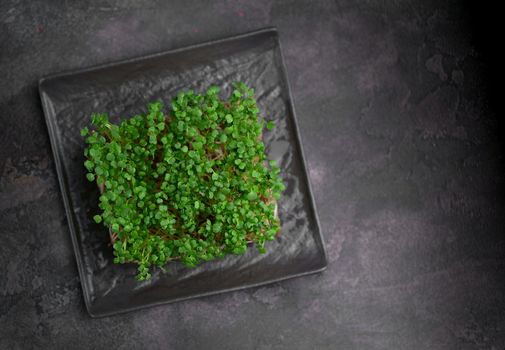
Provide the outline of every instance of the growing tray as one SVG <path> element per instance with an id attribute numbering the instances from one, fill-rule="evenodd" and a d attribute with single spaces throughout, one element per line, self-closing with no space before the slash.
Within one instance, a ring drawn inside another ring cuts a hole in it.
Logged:
<path id="1" fill-rule="evenodd" d="M 176 301 L 257 286 L 321 271 L 326 267 L 326 255 L 310 188 L 277 32 L 273 27 L 253 32 L 148 56 L 47 77 L 39 81 L 39 88 L 81 281 L 86 306 L 91 316 L 98 317 Z M 114 265 L 108 229 L 93 222 L 92 216 L 100 212 L 98 206 L 99 188 L 86 180 L 86 171 L 83 165 L 85 143 L 79 133 L 80 129 L 89 124 L 91 112 L 108 112 L 112 122 L 145 112 L 147 103 L 159 99 L 167 105 L 178 92 L 189 89 L 202 92 L 212 85 L 221 86 L 223 94 L 230 93 L 231 83 L 241 81 L 255 89 L 261 115 L 276 122 L 275 129 L 263 135 L 269 158 L 277 160 L 284 181 L 287 187 L 277 206 L 282 227 L 276 241 L 266 242 L 267 253 L 261 254 L 254 248 L 249 248 L 243 256 L 230 256 L 202 264 L 195 268 L 187 268 L 177 262 L 169 263 L 163 271 L 156 269 L 149 281 L 139 282 L 135 280 L 136 264 Z"/>

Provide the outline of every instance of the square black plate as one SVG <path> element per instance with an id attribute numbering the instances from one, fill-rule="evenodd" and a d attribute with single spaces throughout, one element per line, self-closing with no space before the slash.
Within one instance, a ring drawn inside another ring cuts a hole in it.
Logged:
<path id="1" fill-rule="evenodd" d="M 144 57 L 48 77 L 40 81 L 39 88 L 55 160 L 87 308 L 91 316 L 99 317 L 165 303 L 270 283 L 323 270 L 326 266 L 326 254 L 308 181 L 288 84 L 276 30 L 268 28 L 254 32 Z M 81 128 L 89 124 L 91 112 L 108 112 L 113 122 L 145 111 L 148 102 L 161 99 L 167 105 L 179 91 L 189 89 L 202 91 L 213 85 L 221 86 L 223 94 L 230 93 L 230 83 L 241 80 L 255 89 L 261 115 L 276 121 L 275 130 L 263 134 L 269 158 L 277 160 L 282 170 L 281 174 L 287 187 L 279 203 L 279 214 L 282 225 L 281 233 L 275 241 L 267 243 L 267 254 L 260 254 L 252 247 L 242 256 L 231 256 L 205 263 L 191 270 L 178 263 L 169 263 L 165 272 L 154 270 L 152 279 L 143 283 L 135 281 L 136 265 L 117 265 L 112 263 L 113 256 L 106 227 L 93 223 L 92 216 L 99 213 L 97 188 L 86 180 L 83 154 L 85 143 L 79 132 Z"/>

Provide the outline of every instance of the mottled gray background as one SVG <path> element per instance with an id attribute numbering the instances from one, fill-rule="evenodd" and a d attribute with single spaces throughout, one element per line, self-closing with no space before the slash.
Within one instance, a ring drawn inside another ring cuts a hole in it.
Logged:
<path id="1" fill-rule="evenodd" d="M 0 3 L 0 320 L 0 349 L 107 349 L 505 349 L 505 205 L 503 193 L 503 134 L 496 116 L 490 82 L 491 47 L 482 42 L 487 32 L 474 19 L 497 20 L 496 9 L 467 8 L 459 2 L 421 1 L 206 1 L 85 1 L 73 6 L 72 1 L 22 1 L 4 0 Z M 324 273 L 250 290 L 199 299 L 103 319 L 91 319 L 86 312 L 37 89 L 37 80 L 47 74 L 151 53 L 268 26 L 279 28 L 317 207 L 329 252 L 329 267 Z"/>

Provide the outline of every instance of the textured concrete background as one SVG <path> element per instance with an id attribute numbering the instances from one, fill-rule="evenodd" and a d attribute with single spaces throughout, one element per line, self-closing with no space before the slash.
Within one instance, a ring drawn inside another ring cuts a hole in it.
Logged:
<path id="1" fill-rule="evenodd" d="M 265 1 L 87 1 L 73 6 L 70 1 L 2 1 L 0 5 L 0 288 L 0 349 L 144 349 L 505 349 L 505 204 L 503 194 L 503 151 L 489 87 L 487 46 L 481 44 L 474 17 L 483 13 L 462 6 L 460 2 L 418 1 L 305 1 L 272 3 Z M 259 288 L 195 300 L 102 319 L 91 319 L 86 313 L 37 89 L 37 80 L 47 74 L 146 54 L 256 29 L 269 25 L 279 28 L 318 211 L 329 250 L 329 267 L 324 273 Z"/>

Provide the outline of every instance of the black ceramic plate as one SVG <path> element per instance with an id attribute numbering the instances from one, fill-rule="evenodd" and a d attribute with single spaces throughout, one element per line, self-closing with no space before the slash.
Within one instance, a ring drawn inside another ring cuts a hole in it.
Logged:
<path id="1" fill-rule="evenodd" d="M 39 88 L 50 137 L 87 308 L 91 316 L 104 316 L 155 305 L 265 284 L 320 271 L 326 267 L 326 254 L 308 181 L 293 108 L 276 30 L 270 28 L 229 38 L 108 65 L 48 77 L 40 81 Z M 193 269 L 187 268 L 178 263 L 169 263 L 165 272 L 155 269 L 152 279 L 143 283 L 135 281 L 136 265 L 113 265 L 113 256 L 106 227 L 93 223 L 92 216 L 98 213 L 98 189 L 86 179 L 83 165 L 85 144 L 79 133 L 80 129 L 89 124 L 91 112 L 108 112 L 113 122 L 145 111 L 147 103 L 156 100 L 169 101 L 180 91 L 190 89 L 202 91 L 213 85 L 221 86 L 223 95 L 230 92 L 230 83 L 241 80 L 255 89 L 261 114 L 267 119 L 276 120 L 275 130 L 263 134 L 269 158 L 277 160 L 282 170 L 281 174 L 287 187 L 279 203 L 279 214 L 283 230 L 275 241 L 267 242 L 267 254 L 260 254 L 252 247 L 242 256 L 228 256 L 222 259 L 204 263 Z"/>

